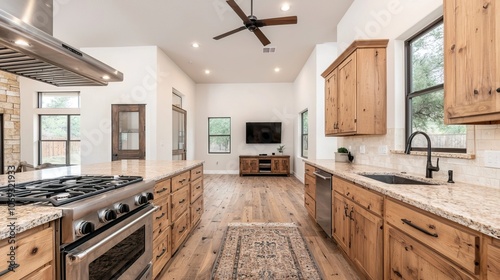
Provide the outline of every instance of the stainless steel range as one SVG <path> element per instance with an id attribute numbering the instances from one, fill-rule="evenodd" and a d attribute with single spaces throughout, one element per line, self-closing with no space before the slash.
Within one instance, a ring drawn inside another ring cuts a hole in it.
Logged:
<path id="1" fill-rule="evenodd" d="M 67 176 L 56 178 L 16 184 L 14 195 L 15 203 L 28 204 L 35 204 L 41 207 L 57 207 L 63 212 L 57 237 L 60 241 L 57 248 L 60 253 L 58 257 L 58 268 L 60 279 L 151 279 L 152 239 L 152 214 L 155 209 L 150 202 L 153 198 L 154 182 L 144 182 L 141 176 L 102 176 L 88 175 L 86 176 Z M 8 191 L 6 187 L 0 187 L 0 202 L 8 200 Z"/>

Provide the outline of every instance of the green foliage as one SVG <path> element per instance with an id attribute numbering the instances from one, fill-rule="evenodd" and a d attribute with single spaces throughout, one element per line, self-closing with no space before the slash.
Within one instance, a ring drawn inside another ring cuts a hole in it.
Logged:
<path id="1" fill-rule="evenodd" d="M 283 153 L 285 148 L 285 145 L 279 145 L 277 149 L 277 150 L 279 153 Z"/>
<path id="2" fill-rule="evenodd" d="M 339 147 L 337 150 L 338 153 L 348 153 L 348 149 L 344 147 Z"/>
<path id="3" fill-rule="evenodd" d="M 230 118 L 209 118 L 209 128 L 208 126 L 209 134 L 209 152 L 218 153 L 230 153 L 230 148 L 231 122 Z"/>

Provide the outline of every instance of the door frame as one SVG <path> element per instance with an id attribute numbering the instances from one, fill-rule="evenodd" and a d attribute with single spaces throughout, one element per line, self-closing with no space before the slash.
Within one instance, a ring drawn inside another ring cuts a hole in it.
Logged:
<path id="1" fill-rule="evenodd" d="M 187 146 L 187 111 L 181 108 L 174 105 L 172 105 L 172 113 L 174 113 L 174 111 L 178 112 L 184 115 L 184 149 L 182 149 L 172 150 L 172 156 L 180 155 L 182 156 L 182 160 L 186 160 Z M 173 135 L 173 130 L 172 132 L 172 137 Z"/>
<path id="2" fill-rule="evenodd" d="M 145 104 L 112 104 L 112 148 L 111 159 L 112 161 L 124 159 L 139 159 L 144 160 L 146 155 L 145 150 L 145 132 L 146 128 L 145 123 Z M 119 112 L 139 112 L 139 149 L 135 150 L 119 150 Z"/>

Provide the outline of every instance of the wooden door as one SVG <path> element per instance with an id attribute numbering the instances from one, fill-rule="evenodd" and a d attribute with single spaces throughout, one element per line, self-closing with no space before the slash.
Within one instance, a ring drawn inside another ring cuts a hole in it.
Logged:
<path id="1" fill-rule="evenodd" d="M 145 104 L 112 104 L 112 160 L 131 159 L 145 159 Z"/>
<path id="2" fill-rule="evenodd" d="M 333 203 L 334 207 L 332 213 L 333 217 L 333 236 L 337 243 L 345 252 L 349 252 L 350 244 L 349 230 L 350 226 L 349 209 L 349 205 L 345 198 L 336 192 L 334 192 Z"/>
<path id="3" fill-rule="evenodd" d="M 272 161 L 272 166 L 271 172 L 280 174 L 281 173 L 288 173 L 289 167 L 289 163 L 288 165 L 289 160 L 284 158 L 273 158 Z"/>
<path id="4" fill-rule="evenodd" d="M 258 160 L 249 158 L 250 159 L 241 159 L 241 172 L 242 174 L 251 173 L 258 173 L 259 169 L 258 168 Z"/>
<path id="5" fill-rule="evenodd" d="M 370 279 L 382 279 L 383 275 L 383 226 L 383 219 L 369 212 L 362 207 L 354 203 L 353 210 L 352 231 L 352 240 L 351 257 L 353 261 L 365 274 Z"/>
<path id="6" fill-rule="evenodd" d="M 179 107 L 173 105 L 172 108 L 172 159 L 182 160 L 186 160 L 186 143 L 187 143 L 186 139 L 187 135 L 186 134 L 187 130 L 186 125 L 187 127 L 187 112 Z"/>
<path id="7" fill-rule="evenodd" d="M 325 135 L 334 135 L 337 131 L 338 113 L 338 69 L 334 69 L 332 73 L 325 79 Z"/>
<path id="8" fill-rule="evenodd" d="M 491 280 L 495 280 L 500 279 L 500 247 L 495 246 L 495 244 L 488 244 L 487 247 L 487 258 L 486 262 L 487 268 L 487 278 L 485 279 Z M 500 245 L 500 241 L 497 241 L 498 245 Z"/>
<path id="9" fill-rule="evenodd" d="M 356 52 L 353 52 L 338 68 L 338 123 L 337 121 L 338 132 L 343 134 L 356 132 Z"/>
<path id="10" fill-rule="evenodd" d="M 445 63 L 445 122 L 450 123 L 469 123 L 485 121 L 492 119 L 488 114 L 500 112 L 500 37 L 499 33 L 500 23 L 500 10 L 498 1 L 470 0 L 455 0 L 453 1 L 444 1 Z M 500 120 L 500 114 L 493 119 Z"/>
<path id="11" fill-rule="evenodd" d="M 388 247 L 386 259 L 386 279 L 437 279 L 441 280 L 464 279 L 473 279 L 472 277 L 463 272 L 457 267 L 447 261 L 442 257 L 403 233 L 402 233 L 392 227 L 388 229 Z"/>

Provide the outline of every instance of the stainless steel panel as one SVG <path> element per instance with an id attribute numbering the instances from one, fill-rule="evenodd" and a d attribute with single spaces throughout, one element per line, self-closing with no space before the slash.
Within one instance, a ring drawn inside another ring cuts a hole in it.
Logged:
<path id="1" fill-rule="evenodd" d="M 0 0 L 0 5 L 1 9 L 20 19 L 24 22 L 41 30 L 51 35 L 53 34 L 53 0 Z"/>
<path id="2" fill-rule="evenodd" d="M 332 237 L 332 175 L 323 171 L 319 170 L 314 173 L 316 176 L 316 221 L 326 233 L 330 237 Z"/>

